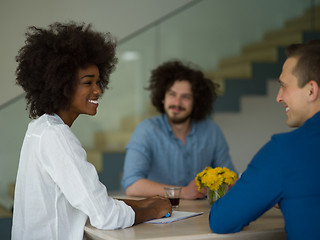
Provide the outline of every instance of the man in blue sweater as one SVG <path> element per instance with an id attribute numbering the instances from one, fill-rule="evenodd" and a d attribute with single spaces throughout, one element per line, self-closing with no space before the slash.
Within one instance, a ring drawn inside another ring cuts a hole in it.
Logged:
<path id="1" fill-rule="evenodd" d="M 320 184 L 318 172 L 320 168 L 320 157 L 319 153 L 320 133 L 320 40 L 315 40 L 305 44 L 295 44 L 288 47 L 286 52 L 287 56 L 279 79 L 280 87 L 276 100 L 284 105 L 287 116 L 287 126 L 298 128 L 291 132 L 274 135 L 268 143 L 256 154 L 246 170 L 234 186 L 225 196 L 214 203 L 211 209 L 209 220 L 211 230 L 216 233 L 232 233 L 237 232 L 278 203 L 285 219 L 285 228 L 288 240 L 299 239 L 320 239 L 320 223 L 319 219 L 320 213 Z"/>

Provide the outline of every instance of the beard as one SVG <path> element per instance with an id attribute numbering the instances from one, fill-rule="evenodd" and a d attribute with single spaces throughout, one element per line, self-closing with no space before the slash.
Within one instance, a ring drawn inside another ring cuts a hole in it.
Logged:
<path id="1" fill-rule="evenodd" d="M 169 117 L 168 115 L 168 119 L 174 124 L 180 124 L 185 122 L 189 120 L 191 117 L 190 115 L 187 116 L 182 118 L 178 118 L 174 116 L 175 117 Z"/>
<path id="2" fill-rule="evenodd" d="M 166 110 L 166 114 L 169 121 L 173 124 L 181 124 L 187 121 L 191 118 L 191 113 L 185 116 L 180 116 L 182 117 L 176 116 L 179 114 L 173 113 L 173 116 L 171 116 Z M 171 105 L 170 104 L 169 109 L 175 108 L 179 108 L 177 109 L 184 111 L 186 110 L 186 108 L 179 106 Z"/>

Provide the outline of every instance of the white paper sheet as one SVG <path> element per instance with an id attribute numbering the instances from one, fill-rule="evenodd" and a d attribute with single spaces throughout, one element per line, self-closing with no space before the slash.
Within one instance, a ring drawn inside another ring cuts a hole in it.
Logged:
<path id="1" fill-rule="evenodd" d="M 173 211 L 172 214 L 172 216 L 167 218 L 166 217 L 158 219 L 154 219 L 146 222 L 144 223 L 160 224 L 164 224 L 172 222 L 177 221 L 191 217 L 203 214 L 203 212 L 189 212 L 177 211 Z"/>

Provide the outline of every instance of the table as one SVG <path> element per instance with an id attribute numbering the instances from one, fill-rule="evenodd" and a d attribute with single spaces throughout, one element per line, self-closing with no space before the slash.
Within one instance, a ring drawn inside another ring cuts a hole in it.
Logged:
<path id="1" fill-rule="evenodd" d="M 232 234 L 215 234 L 211 232 L 208 221 L 210 206 L 206 199 L 202 200 L 181 200 L 178 210 L 192 212 L 204 212 L 204 214 L 175 222 L 164 224 L 152 224 L 142 223 L 129 228 L 109 231 L 101 230 L 95 228 L 88 224 L 85 227 L 85 234 L 89 239 L 98 240 L 106 239 L 109 240 L 147 240 L 145 239 L 156 240 L 164 239 L 171 240 L 212 239 L 227 239 L 240 240 L 244 239 L 249 240 L 253 239 L 260 240 L 270 239 L 275 240 L 286 240 L 286 234 L 284 230 L 284 222 L 282 214 L 280 210 L 275 208 L 271 209 L 255 221 L 238 233 Z"/>

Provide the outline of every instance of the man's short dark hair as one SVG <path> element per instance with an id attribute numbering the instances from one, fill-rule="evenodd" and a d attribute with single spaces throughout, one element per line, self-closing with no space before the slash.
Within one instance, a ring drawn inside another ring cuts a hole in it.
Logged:
<path id="1" fill-rule="evenodd" d="M 299 88 L 305 86 L 309 81 L 313 80 L 317 82 L 318 86 L 320 86 L 320 39 L 316 39 L 318 40 L 313 40 L 306 43 L 298 44 L 293 44 L 287 47 L 286 52 L 287 57 L 294 57 L 298 58 L 298 61 L 293 72 L 298 79 Z"/>

